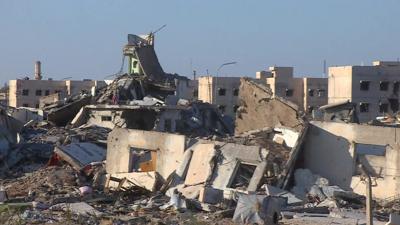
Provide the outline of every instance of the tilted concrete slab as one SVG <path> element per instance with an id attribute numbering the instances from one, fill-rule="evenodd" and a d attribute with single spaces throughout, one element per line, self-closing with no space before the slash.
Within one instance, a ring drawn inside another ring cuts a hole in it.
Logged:
<path id="1" fill-rule="evenodd" d="M 61 158 L 67 162 L 73 167 L 78 170 L 79 170 L 93 162 L 100 162 L 106 159 L 106 149 L 92 143 L 74 143 L 64 146 L 56 146 L 54 152 L 56 154 Z"/>
<path id="2" fill-rule="evenodd" d="M 123 185 L 122 187 L 127 188 L 134 186 L 138 186 L 146 189 L 150 191 L 156 191 L 157 183 L 158 182 L 157 177 L 157 172 L 153 171 L 154 172 L 142 172 L 122 173 L 110 174 L 106 175 L 109 176 L 120 179 L 126 178 L 127 180 Z M 109 188 L 117 188 L 119 184 L 120 183 L 116 182 L 110 181 L 108 185 Z"/>
<path id="3" fill-rule="evenodd" d="M 214 163 L 213 160 L 216 154 L 215 147 L 214 143 L 200 143 L 193 147 L 193 153 L 192 158 L 186 177 L 185 181 L 185 185 L 194 185 L 204 183 L 209 179 L 213 172 L 213 167 Z"/>
<path id="4" fill-rule="evenodd" d="M 274 127 L 283 126 L 291 128 L 297 131 L 301 130 L 304 124 L 301 112 L 299 111 L 298 106 L 291 102 L 279 97 L 273 96 L 271 89 L 263 84 L 259 83 L 248 78 L 242 78 L 239 90 L 239 96 L 240 106 L 237 113 L 235 123 L 235 134 L 239 134 L 247 131 L 269 127 Z"/>
<path id="5" fill-rule="evenodd" d="M 241 162 L 242 163 L 251 164 L 256 166 L 267 158 L 268 154 L 268 151 L 258 146 L 248 146 L 230 143 L 225 143 L 219 142 L 218 145 L 220 145 L 220 151 L 222 156 L 220 161 L 217 162 L 217 167 L 214 171 L 212 178 L 212 187 L 222 190 L 229 187 L 235 176 L 236 170 Z M 259 173 L 256 174 L 259 175 Z"/>

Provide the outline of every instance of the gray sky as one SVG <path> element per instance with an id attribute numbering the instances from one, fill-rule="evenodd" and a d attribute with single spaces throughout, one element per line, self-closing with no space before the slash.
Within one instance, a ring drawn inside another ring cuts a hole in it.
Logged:
<path id="1" fill-rule="evenodd" d="M 375 1 L 371 0 L 271 0 L 249 1 L 237 0 L 199 1 L 177 0 L 162 1 L 106 0 L 73 0 L 65 1 L 43 0 L 0 0 L 0 80 L 3 84 L 7 80 L 33 75 L 33 62 L 41 59 L 44 76 L 59 79 L 67 77 L 102 79 L 106 76 L 117 72 L 121 66 L 122 48 L 126 41 L 128 33 L 144 34 L 166 24 L 166 28 L 156 35 L 156 52 L 165 71 L 190 76 L 193 68 L 200 74 L 214 73 L 220 64 L 230 61 L 238 61 L 237 65 L 226 67 L 221 71 L 221 75 L 254 76 L 255 72 L 274 65 L 283 66 L 295 66 L 295 75 L 321 76 L 323 68 L 323 59 L 327 60 L 328 65 L 370 64 L 374 60 L 397 60 L 400 55 L 400 1 L 396 0 Z"/>

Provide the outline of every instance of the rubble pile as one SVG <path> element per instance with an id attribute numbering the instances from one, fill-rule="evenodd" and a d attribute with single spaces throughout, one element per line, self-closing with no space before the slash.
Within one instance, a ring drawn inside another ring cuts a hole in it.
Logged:
<path id="1" fill-rule="evenodd" d="M 84 93 L 46 105 L 42 119 L 21 122 L 13 118 L 5 109 L 0 110 L 0 222 L 2 224 L 169 224 L 353 224 L 365 221 L 365 206 L 369 199 L 340 186 L 309 169 L 303 167 L 303 149 L 309 130 L 309 123 L 293 103 L 273 95 L 270 89 L 261 83 L 248 78 L 241 79 L 239 95 L 240 105 L 234 127 L 213 105 L 181 99 L 175 92 L 181 76 L 165 73 L 160 66 L 154 51 L 152 34 L 145 36 L 131 35 L 123 53 L 132 60 L 133 72 L 119 76 L 108 86 L 91 94 Z M 376 203 L 375 218 L 388 221 L 390 213 L 397 212 L 398 198 L 384 203 Z M 348 112 L 349 108 L 340 106 L 338 111 L 326 111 L 325 117 L 344 115 L 341 110 Z M 348 120 L 339 117 L 340 122 Z"/>

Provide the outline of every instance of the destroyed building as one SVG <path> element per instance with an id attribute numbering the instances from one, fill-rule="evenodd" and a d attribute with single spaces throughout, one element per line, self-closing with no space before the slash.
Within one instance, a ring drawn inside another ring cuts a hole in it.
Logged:
<path id="1" fill-rule="evenodd" d="M 343 123 L 343 117 L 329 122 L 308 121 L 295 104 L 272 94 L 271 89 L 258 79 L 241 78 L 238 93 L 239 104 L 234 127 L 220 112 L 216 106 L 181 96 L 191 96 L 191 89 L 183 89 L 188 79 L 174 74 L 165 73 L 161 67 L 154 50 L 154 34 L 142 36 L 130 35 L 124 53 L 129 59 L 128 73 L 119 75 L 106 87 L 91 93 L 84 92 L 46 103 L 42 118 L 37 118 L 18 107 L 14 113 L 8 109 L 0 109 L 0 202 L 10 210 L 1 212 L 0 223 L 10 223 L 19 218 L 35 223 L 122 224 L 219 224 L 278 224 L 278 220 L 283 220 L 282 224 L 297 224 L 299 218 L 306 220 L 312 218 L 323 224 L 332 221 L 359 223 L 366 219 L 365 208 L 371 198 L 365 198 L 364 168 L 375 183 L 372 188 L 374 198 L 381 199 L 397 195 L 397 128 L 375 127 L 364 125 Z M 374 205 L 375 218 L 388 221 L 389 214 L 398 211 L 387 208 L 396 204 L 396 200 Z M 352 212 L 348 215 L 346 210 L 359 210 L 357 215 Z"/>
<path id="2" fill-rule="evenodd" d="M 360 185 L 361 176 L 360 165 L 364 164 L 373 178 L 374 184 L 372 188 L 373 197 L 380 199 L 386 199 L 398 195 L 399 188 L 397 182 L 393 182 L 399 178 L 398 167 L 399 152 L 398 139 L 399 128 L 386 127 L 352 124 L 314 121 L 310 123 L 309 131 L 304 146 L 304 167 L 328 179 L 333 183 L 347 190 L 353 190 L 357 193 L 365 195 L 365 185 Z"/>
<path id="3" fill-rule="evenodd" d="M 248 78 L 242 78 L 239 90 L 239 96 L 240 106 L 237 113 L 237 117 L 235 123 L 235 133 L 241 133 L 252 130 L 258 129 L 262 129 L 266 127 L 273 128 L 277 126 L 283 126 L 292 128 L 298 131 L 302 129 L 304 123 L 301 112 L 299 110 L 298 106 L 278 96 L 273 96 L 271 90 L 264 84 Z"/>

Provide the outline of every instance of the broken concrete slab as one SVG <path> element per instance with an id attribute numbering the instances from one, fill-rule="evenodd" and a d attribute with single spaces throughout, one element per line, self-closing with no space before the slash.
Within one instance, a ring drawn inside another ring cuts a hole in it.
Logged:
<path id="1" fill-rule="evenodd" d="M 265 189 L 265 193 L 268 195 L 282 197 L 287 198 L 287 204 L 290 205 L 301 205 L 303 202 L 304 201 L 298 198 L 292 193 L 291 193 L 288 191 L 287 191 L 267 184 L 263 186 Z"/>
<path id="2" fill-rule="evenodd" d="M 224 199 L 223 190 L 216 189 L 211 187 L 204 187 L 200 190 L 199 197 L 199 201 L 204 203 L 213 204 L 221 203 L 223 200 Z"/>
<path id="3" fill-rule="evenodd" d="M 106 149 L 92 143 L 87 142 L 85 143 L 73 143 L 69 145 L 63 146 L 56 146 L 54 152 L 57 155 L 63 160 L 67 162 L 74 168 L 77 170 L 81 170 L 86 166 L 93 162 L 100 162 L 106 159 Z"/>
<path id="4" fill-rule="evenodd" d="M 77 203 L 62 203 L 54 205 L 50 207 L 50 210 L 59 211 L 69 211 L 76 215 L 82 215 L 84 216 L 89 215 L 100 216 L 104 214 L 94 208 L 88 204 L 84 202 L 79 202 Z"/>
<path id="5" fill-rule="evenodd" d="M 257 191 L 261 183 L 267 168 L 268 162 L 265 160 L 258 164 L 252 176 L 248 186 L 247 189 L 247 191 Z"/>
<path id="6" fill-rule="evenodd" d="M 279 197 L 275 197 L 260 195 L 247 195 L 241 194 L 239 198 L 235 211 L 233 218 L 233 221 L 238 224 L 266 224 L 271 225 L 278 224 L 280 217 L 280 211 L 283 203 L 285 199 Z"/>
<path id="7" fill-rule="evenodd" d="M 249 146 L 230 143 L 217 142 L 221 156 L 218 157 L 217 166 L 213 173 L 212 182 L 212 187 L 218 189 L 222 190 L 226 188 L 230 188 L 233 183 L 239 169 L 243 166 L 249 165 L 251 167 L 255 170 L 258 164 L 262 162 L 266 159 L 268 155 L 268 151 L 258 146 Z M 254 174 L 250 173 L 250 180 L 253 175 Z M 258 173 L 257 176 L 261 174 Z"/>
<path id="8" fill-rule="evenodd" d="M 193 147 L 193 154 L 191 158 L 191 162 L 189 166 L 185 181 L 185 185 L 195 185 L 205 183 L 209 180 L 213 172 L 214 162 L 215 154 L 216 156 L 215 145 L 212 143 L 200 143 Z"/>
<path id="9" fill-rule="evenodd" d="M 47 116 L 47 120 L 57 125 L 58 126 L 64 126 L 66 125 L 73 120 L 76 115 L 80 110 L 80 109 L 86 105 L 90 104 L 92 100 L 92 96 L 82 95 L 84 96 L 71 97 L 71 101 L 59 106 L 49 109 Z"/>
<path id="10" fill-rule="evenodd" d="M 299 132 L 289 128 L 281 127 L 277 127 L 273 129 L 276 132 L 273 138 L 274 139 L 283 139 L 283 143 L 287 146 L 291 148 L 293 148 L 299 138 Z"/>
<path id="11" fill-rule="evenodd" d="M 235 124 L 235 134 L 239 134 L 250 130 L 261 129 L 265 127 L 274 127 L 283 126 L 291 128 L 299 132 L 303 128 L 304 121 L 297 105 L 282 98 L 274 96 L 270 88 L 249 78 L 241 78 L 241 82 L 239 90 L 239 98 L 240 106 L 237 113 Z"/>
<path id="12" fill-rule="evenodd" d="M 110 177 L 110 176 L 115 178 L 122 179 L 126 179 L 127 181 L 122 186 L 122 187 L 127 188 L 129 188 L 133 186 L 138 186 L 146 189 L 153 192 L 157 190 L 159 179 L 158 181 L 159 174 L 158 176 L 157 172 L 153 171 L 154 172 L 143 172 L 121 173 L 109 174 L 106 176 Z M 108 177 L 107 180 L 110 180 L 108 184 L 106 184 L 107 189 L 108 188 L 117 188 L 119 184 L 119 183 L 111 181 Z"/>

